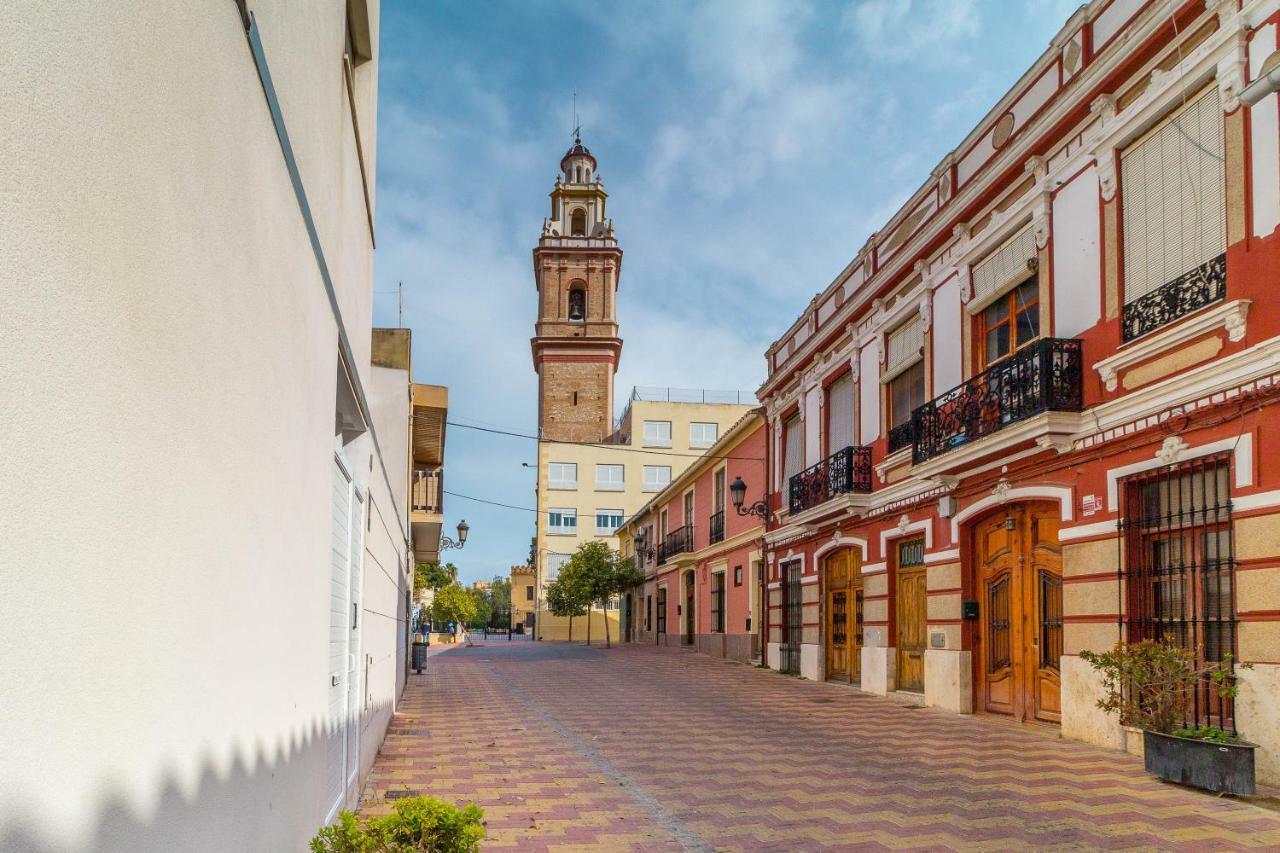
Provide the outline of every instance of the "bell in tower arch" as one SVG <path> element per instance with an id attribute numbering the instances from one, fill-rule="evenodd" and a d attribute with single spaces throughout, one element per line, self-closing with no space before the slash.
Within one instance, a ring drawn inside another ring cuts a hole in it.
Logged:
<path id="1" fill-rule="evenodd" d="M 570 290 L 569 297 L 569 309 L 568 316 L 571 321 L 585 321 L 585 291 L 580 288 L 576 287 Z"/>

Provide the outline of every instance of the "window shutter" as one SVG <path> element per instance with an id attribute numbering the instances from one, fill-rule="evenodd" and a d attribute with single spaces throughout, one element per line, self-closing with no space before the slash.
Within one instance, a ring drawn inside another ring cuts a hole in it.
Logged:
<path id="1" fill-rule="evenodd" d="M 1159 288 L 1226 252 L 1223 119 L 1216 84 L 1172 116 L 1148 135 L 1121 152 L 1125 304 Z"/>
<path id="2" fill-rule="evenodd" d="M 1037 257 L 1033 227 L 1029 224 L 972 268 L 973 297 L 970 303 L 971 310 L 983 307 L 1003 292 L 1027 278 L 1032 272 L 1028 262 Z"/>
<path id="3" fill-rule="evenodd" d="M 855 443 L 854 426 L 855 411 L 854 406 L 854 384 L 852 373 L 848 372 L 829 386 L 827 394 L 828 440 L 828 452 L 833 453 Z"/>
<path id="4" fill-rule="evenodd" d="M 784 428 L 785 444 L 784 467 L 784 475 L 788 480 L 793 475 L 800 472 L 803 466 L 803 432 L 801 420 L 798 415 L 794 415 L 785 422 Z"/>
<path id="5" fill-rule="evenodd" d="M 885 375 L 890 376 L 900 367 L 919 357 L 922 353 L 924 326 L 917 314 L 890 332 L 888 336 Z"/>

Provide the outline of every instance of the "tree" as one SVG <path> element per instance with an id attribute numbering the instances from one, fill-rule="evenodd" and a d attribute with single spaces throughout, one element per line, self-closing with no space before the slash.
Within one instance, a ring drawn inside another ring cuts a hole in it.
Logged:
<path id="1" fill-rule="evenodd" d="M 606 648 L 611 646 L 607 612 L 609 603 L 621 593 L 643 582 L 643 574 L 637 570 L 631 560 L 623 558 L 604 542 L 595 541 L 582 544 L 574 553 L 562 571 L 562 576 L 567 571 L 583 588 L 588 610 L 588 646 L 590 642 L 590 617 L 592 606 L 597 604 L 606 612 L 604 621 Z"/>
<path id="2" fill-rule="evenodd" d="M 488 590 L 473 588 L 465 590 L 472 599 L 475 606 L 475 614 L 469 619 L 470 627 L 482 627 L 488 625 L 493 613 L 493 609 Z"/>
<path id="3" fill-rule="evenodd" d="M 453 622 L 461 626 L 475 617 L 476 609 L 475 601 L 468 591 L 455 582 L 438 589 L 431 606 L 431 616 L 434 621 Z"/>
<path id="4" fill-rule="evenodd" d="M 415 596 L 425 589 L 438 590 L 456 581 L 458 569 L 451 563 L 442 565 L 438 562 L 424 562 L 415 564 L 414 587 Z"/>
<path id="5" fill-rule="evenodd" d="M 587 613 L 589 600 L 587 592 L 582 584 L 580 575 L 570 571 L 567 563 L 557 578 L 546 585 L 545 594 L 547 606 L 551 613 L 557 616 L 569 618 L 569 639 L 572 643 L 572 632 L 573 618 Z"/>

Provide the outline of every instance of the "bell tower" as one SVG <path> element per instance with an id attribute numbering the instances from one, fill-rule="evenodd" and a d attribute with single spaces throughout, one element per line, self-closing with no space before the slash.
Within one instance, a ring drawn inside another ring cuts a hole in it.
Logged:
<path id="1" fill-rule="evenodd" d="M 613 382 L 622 347 L 616 316 L 616 297 L 622 257 L 611 220 L 606 218 L 607 194 L 597 172 L 597 161 L 575 133 L 574 144 L 563 157 L 550 199 L 551 209 L 533 254 L 535 282 L 538 292 L 538 316 L 531 344 L 534 367 L 539 377 L 539 430 L 542 438 L 562 441 L 599 442 L 612 432 Z"/>

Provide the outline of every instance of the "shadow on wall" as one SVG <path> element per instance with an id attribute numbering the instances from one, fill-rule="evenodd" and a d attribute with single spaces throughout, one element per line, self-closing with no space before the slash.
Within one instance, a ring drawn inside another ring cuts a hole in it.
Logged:
<path id="1" fill-rule="evenodd" d="M 154 805 L 144 809 L 117 782 L 103 780 L 101 801 L 86 827 L 61 826 L 56 838 L 41 830 L 53 819 L 39 820 L 29 811 L 14 808 L 12 803 L 0 804 L 0 853 L 175 853 L 270 853 L 306 850 L 308 841 L 322 825 L 328 808 L 326 789 L 326 724 L 315 723 L 291 736 L 288 743 L 271 748 L 259 743 L 249 761 L 240 749 L 228 771 L 216 770 L 211 756 L 205 756 L 194 790 L 167 769 Z M 62 803 L 57 811 L 90 814 L 88 804 Z M 384 703 L 371 708 L 369 714 L 390 716 L 390 707 Z"/>

